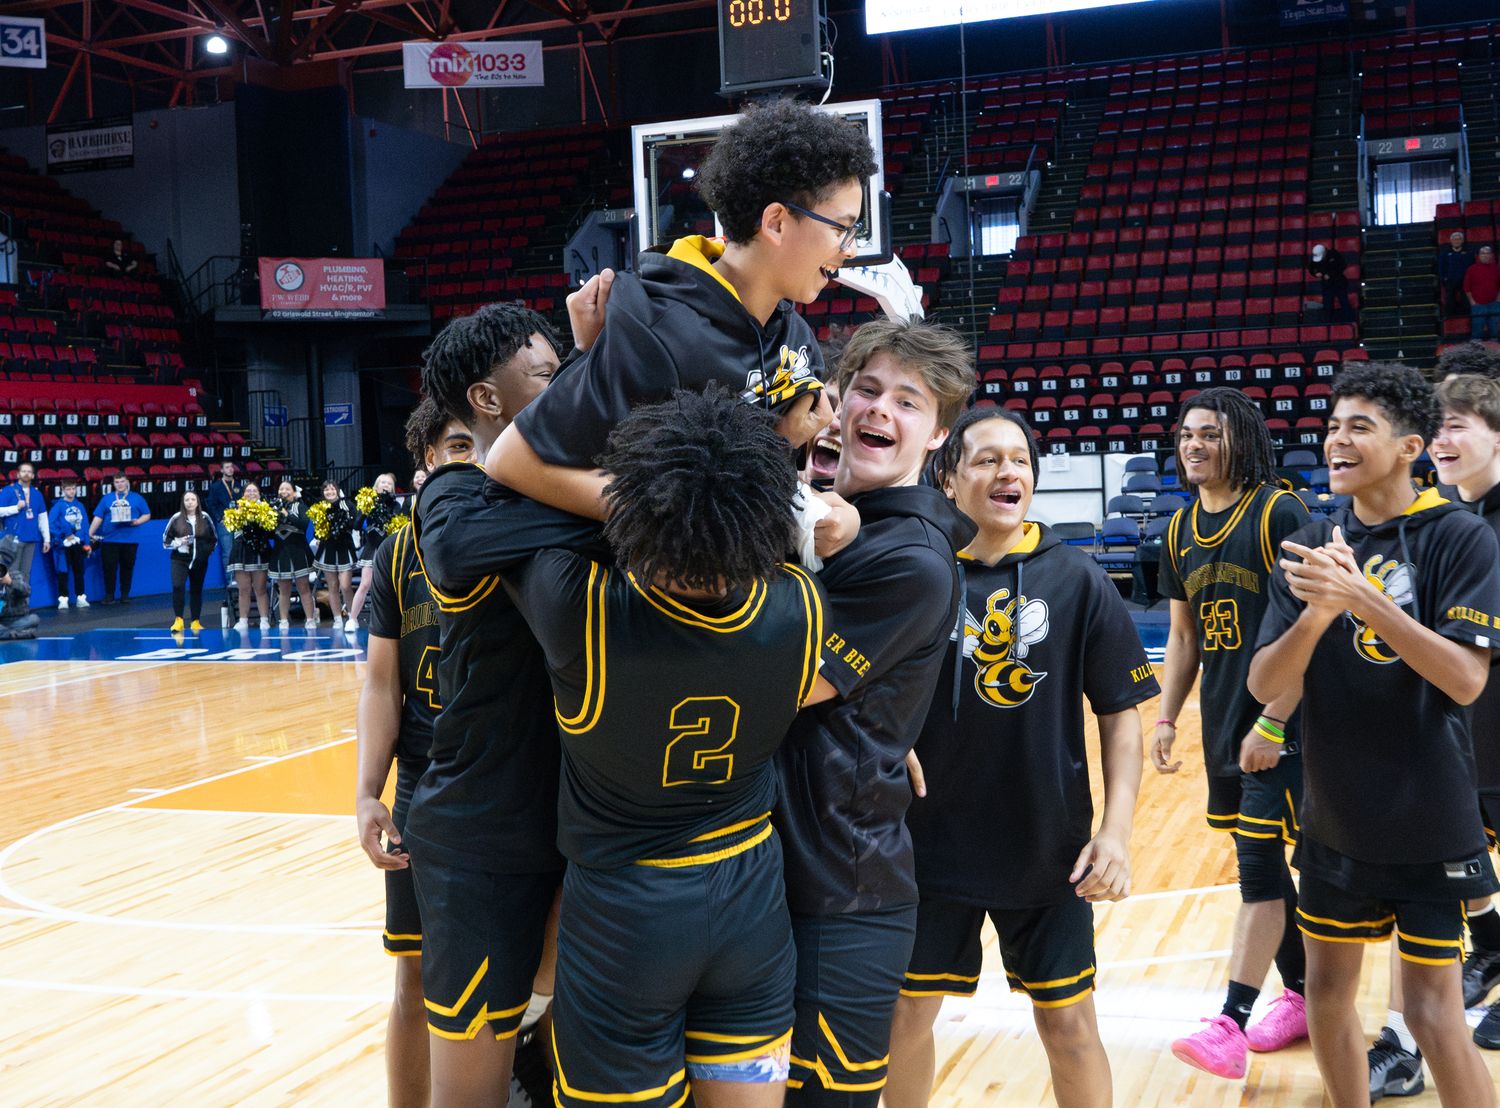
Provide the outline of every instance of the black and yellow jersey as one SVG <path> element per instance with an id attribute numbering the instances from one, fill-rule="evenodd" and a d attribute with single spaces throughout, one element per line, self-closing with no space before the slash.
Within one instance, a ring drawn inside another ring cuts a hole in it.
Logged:
<path id="1" fill-rule="evenodd" d="M 1318 641 L 1305 672 L 1301 719 L 1305 786 L 1302 815 L 1303 856 L 1320 857 L 1320 846 L 1356 862 L 1395 865 L 1444 862 L 1484 852 L 1487 843 L 1478 805 L 1467 710 L 1411 668 L 1361 620 L 1346 612 L 1333 622 Z M 1500 544 L 1488 526 L 1429 488 L 1404 515 L 1367 528 L 1349 507 L 1313 522 L 1290 537 L 1310 549 L 1324 545 L 1339 526 L 1363 574 L 1414 619 L 1445 638 L 1494 650 L 1500 611 Z M 1258 635 L 1257 648 L 1275 641 L 1295 623 L 1304 606 L 1290 591 L 1279 566 L 1272 579 L 1271 603 Z M 1338 872 L 1320 875 L 1343 887 Z"/>
<path id="2" fill-rule="evenodd" d="M 437 685 L 437 664 L 440 652 L 437 610 L 419 562 L 410 528 L 403 528 L 385 539 L 375 552 L 370 592 L 370 636 L 399 641 L 399 675 L 403 704 L 396 754 L 401 759 L 426 760 L 431 743 L 434 719 L 441 706 Z"/>
<path id="3" fill-rule="evenodd" d="M 1164 537 L 1158 588 L 1166 598 L 1186 602 L 1196 626 L 1202 672 L 1200 695 L 1203 752 L 1209 776 L 1239 777 L 1240 745 L 1265 707 L 1250 695 L 1246 683 L 1257 632 L 1269 602 L 1269 576 L 1281 555 L 1280 542 L 1307 523 L 1310 515 L 1296 495 L 1271 485 L 1258 485 L 1244 493 L 1237 503 L 1222 513 L 1205 513 L 1200 502 L 1176 512 Z M 1286 721 L 1288 741 L 1297 740 L 1297 716 Z"/>
<path id="4" fill-rule="evenodd" d="M 722 600 L 684 602 L 628 573 L 561 550 L 548 550 L 506 578 L 520 609 L 545 647 L 564 755 L 558 819 L 558 845 L 569 861 L 597 869 L 635 864 L 677 867 L 706 863 L 741 852 L 771 836 L 769 814 L 777 788 L 770 761 L 817 676 L 825 615 L 822 588 L 811 575 L 791 565 Z"/>
<path id="5" fill-rule="evenodd" d="M 978 529 L 935 488 L 915 486 L 878 489 L 850 498 L 861 515 L 861 530 L 849 546 L 828 560 L 820 575 L 830 602 L 823 643 L 821 674 L 841 695 L 800 712 L 776 760 L 780 789 L 774 820 L 782 839 L 789 906 L 794 915 L 823 916 L 897 908 L 918 903 L 911 843 L 903 818 L 913 797 L 904 760 L 917 739 L 942 670 L 947 643 L 961 605 L 955 554 L 972 540 Z"/>
<path id="6" fill-rule="evenodd" d="M 916 798 L 905 816 L 915 850 L 917 883 L 923 897 L 990 908 L 1038 908 L 1076 895 L 1068 875 L 1094 831 L 1083 700 L 1100 716 L 1124 711 L 1160 693 L 1159 687 L 1136 628 L 1113 582 L 1085 550 L 1061 543 L 1046 526 L 1028 521 L 1021 543 L 992 566 L 960 554 L 965 591 L 964 611 L 948 647 L 943 671 L 916 748 L 927 782 L 928 796 Z M 1025 844 L 1023 849 L 996 848 L 1006 844 Z"/>
<path id="7" fill-rule="evenodd" d="M 416 499 L 412 524 L 419 560 L 438 611 L 441 650 L 437 668 L 437 698 L 442 707 L 434 726 L 429 766 L 415 789 L 405 837 L 418 859 L 433 858 L 442 864 L 490 872 L 545 872 L 563 868 L 556 847 L 556 810 L 559 752 L 546 669 L 540 647 L 498 577 L 543 546 L 581 545 L 598 533 L 598 525 L 534 503 L 489 480 L 478 464 L 454 463 L 435 470 Z"/>

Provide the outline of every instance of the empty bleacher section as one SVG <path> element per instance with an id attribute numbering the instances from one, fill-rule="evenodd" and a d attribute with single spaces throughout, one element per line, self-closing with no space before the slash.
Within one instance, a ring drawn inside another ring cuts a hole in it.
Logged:
<path id="1" fill-rule="evenodd" d="M 567 223 L 581 204 L 593 196 L 596 208 L 620 201 L 609 181 L 620 176 L 602 128 L 582 127 L 507 135 L 485 141 L 448 179 L 397 238 L 396 257 L 406 260 L 406 272 L 437 320 L 468 314 L 484 302 L 522 300 L 544 314 L 556 314 L 565 321 L 563 305 L 568 283 L 561 251 Z"/>
<path id="2" fill-rule="evenodd" d="M 0 205 L 21 245 L 19 284 L 0 290 L 0 484 L 12 480 L 22 461 L 37 468 L 37 483 L 49 500 L 59 495 L 62 478 L 80 481 L 87 502 L 102 494 L 113 471 L 124 472 L 160 518 L 176 510 L 183 491 L 205 491 L 224 460 L 232 460 L 267 488 L 288 466 L 283 456 L 265 448 L 241 425 L 209 423 L 203 388 L 186 361 L 175 286 L 156 275 L 154 260 L 117 222 L 106 219 L 13 154 L 0 152 Z M 136 269 L 127 274 L 108 268 L 105 261 L 118 238 Z"/>

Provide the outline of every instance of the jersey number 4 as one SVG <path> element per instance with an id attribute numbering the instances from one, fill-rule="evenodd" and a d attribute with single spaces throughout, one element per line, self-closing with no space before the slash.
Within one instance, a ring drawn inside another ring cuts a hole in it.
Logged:
<path id="1" fill-rule="evenodd" d="M 1237 603 L 1232 599 L 1222 599 L 1205 603 L 1200 604 L 1200 616 L 1203 622 L 1204 634 L 1204 649 L 1209 650 L 1221 649 L 1230 650 L 1238 649 L 1241 644 L 1240 630 L 1238 626 Z"/>
<path id="2" fill-rule="evenodd" d="M 728 752 L 736 737 L 739 712 L 739 705 L 728 697 L 694 697 L 680 702 L 671 712 L 670 727 L 675 736 L 666 746 L 664 760 L 663 787 L 688 784 L 720 784 L 730 781 L 733 770 L 733 755 Z"/>
<path id="3" fill-rule="evenodd" d="M 414 684 L 416 689 L 426 694 L 429 707 L 435 711 L 441 710 L 435 666 L 440 656 L 440 648 L 429 645 L 424 647 L 417 666 L 417 672 Z"/>

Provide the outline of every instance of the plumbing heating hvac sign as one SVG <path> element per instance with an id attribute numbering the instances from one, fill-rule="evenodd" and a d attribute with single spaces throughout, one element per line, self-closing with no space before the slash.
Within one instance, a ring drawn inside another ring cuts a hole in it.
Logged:
<path id="1" fill-rule="evenodd" d="M 130 114 L 102 119 L 88 120 L 72 124 L 48 125 L 46 129 L 47 171 L 50 175 L 75 172 L 133 168 L 133 122 Z"/>
<path id="2" fill-rule="evenodd" d="M 380 318 L 386 305 L 383 261 L 378 258 L 263 258 L 258 259 L 262 309 L 273 318 Z"/>
<path id="3" fill-rule="evenodd" d="M 532 41 L 458 42 L 407 42 L 403 44 L 404 88 L 458 88 L 512 86 L 544 86 L 542 41 Z"/>

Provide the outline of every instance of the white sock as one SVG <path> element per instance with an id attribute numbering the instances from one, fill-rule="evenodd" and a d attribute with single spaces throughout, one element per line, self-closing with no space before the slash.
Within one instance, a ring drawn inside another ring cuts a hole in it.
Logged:
<path id="1" fill-rule="evenodd" d="M 519 1030 L 523 1032 L 535 1025 L 545 1013 L 553 998 L 551 994 L 540 994 L 533 991 L 530 1001 L 522 1019 Z"/>
<path id="2" fill-rule="evenodd" d="M 1418 1049 L 1413 1037 L 1407 1028 L 1403 1013 L 1392 1010 L 1388 1010 L 1386 1025 L 1396 1033 L 1404 1050 L 1415 1055 Z"/>

